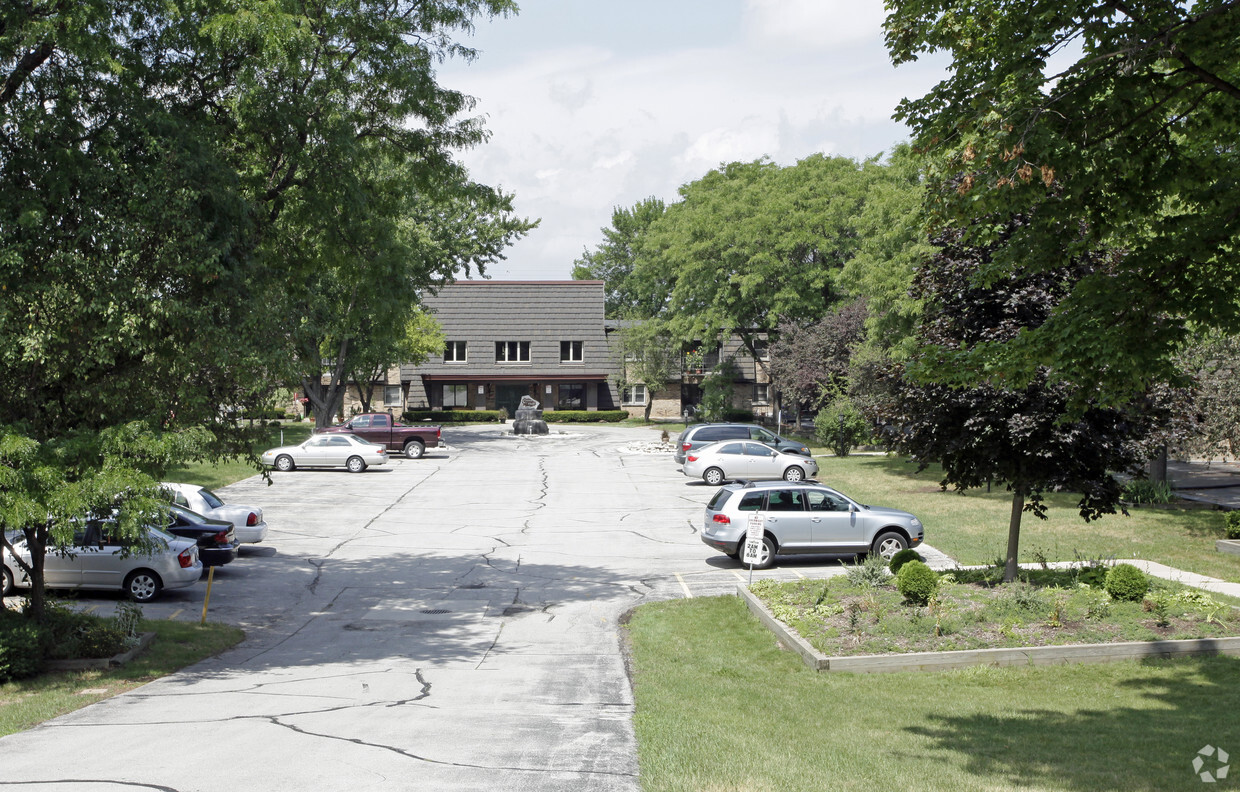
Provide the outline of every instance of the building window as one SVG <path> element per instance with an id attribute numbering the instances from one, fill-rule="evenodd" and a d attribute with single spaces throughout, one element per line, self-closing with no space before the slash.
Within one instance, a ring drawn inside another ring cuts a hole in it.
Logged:
<path id="1" fill-rule="evenodd" d="M 467 342 L 463 341 L 447 341 L 444 353 L 444 363 L 462 363 L 467 362 Z"/>
<path id="2" fill-rule="evenodd" d="M 401 385 L 386 385 L 384 388 L 384 406 L 400 406 L 402 402 Z"/>
<path id="3" fill-rule="evenodd" d="M 765 383 L 755 383 L 753 387 L 753 395 L 752 402 L 755 404 L 767 404 L 769 400 L 769 384 Z"/>
<path id="4" fill-rule="evenodd" d="M 562 363 L 573 362 L 582 362 L 583 358 L 583 342 L 579 341 L 561 341 L 560 346 L 560 357 Z"/>
<path id="5" fill-rule="evenodd" d="M 502 341 L 495 344 L 496 355 L 495 356 L 496 362 L 529 362 L 530 358 L 530 342 L 526 341 Z"/>
<path id="6" fill-rule="evenodd" d="M 635 405 L 642 406 L 646 404 L 647 395 L 646 386 L 642 384 L 625 387 L 622 392 L 622 403 L 626 405 Z"/>
<path id="7" fill-rule="evenodd" d="M 443 385 L 443 406 L 445 409 L 455 407 L 468 407 L 468 385 Z"/>
<path id="8" fill-rule="evenodd" d="M 757 356 L 757 360 L 762 361 L 770 361 L 769 345 L 767 341 L 763 340 L 755 340 L 753 345 Z"/>
<path id="9" fill-rule="evenodd" d="M 561 384 L 559 387 L 559 400 L 557 405 L 557 409 L 564 410 L 579 410 L 584 409 L 584 385 L 578 384 Z"/>

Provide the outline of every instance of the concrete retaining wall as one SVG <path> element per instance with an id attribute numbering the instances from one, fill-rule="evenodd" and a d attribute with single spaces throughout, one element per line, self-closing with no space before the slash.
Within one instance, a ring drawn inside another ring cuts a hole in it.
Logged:
<path id="1" fill-rule="evenodd" d="M 910 671 L 936 671 L 980 665 L 1001 666 L 1024 665 L 1051 665 L 1069 663 L 1098 663 L 1152 657 L 1172 657 L 1221 654 L 1240 655 L 1240 637 L 1208 639 L 1026 647 L 860 656 L 830 657 L 819 652 L 793 630 L 773 616 L 763 603 L 744 586 L 739 586 L 738 593 L 763 624 L 773 631 L 784 645 L 800 654 L 807 665 L 818 671 L 844 671 L 858 673 L 880 673 Z"/>

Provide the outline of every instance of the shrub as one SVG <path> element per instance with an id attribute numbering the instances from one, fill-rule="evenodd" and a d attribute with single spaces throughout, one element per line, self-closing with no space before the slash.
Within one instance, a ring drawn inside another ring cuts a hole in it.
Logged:
<path id="1" fill-rule="evenodd" d="M 894 574 L 898 574 L 899 570 L 907 563 L 914 560 L 924 562 L 925 559 L 915 550 L 910 548 L 906 548 L 899 551 L 892 556 L 888 563 L 889 570 Z"/>
<path id="2" fill-rule="evenodd" d="M 543 419 L 548 423 L 580 423 L 617 422 L 625 420 L 630 417 L 626 410 L 599 410 L 595 411 L 577 410 L 554 410 L 544 412 Z"/>
<path id="3" fill-rule="evenodd" d="M 846 397 L 840 397 L 833 401 L 814 418 L 815 434 L 818 442 L 831 448 L 834 454 L 839 457 L 846 457 L 854 447 L 870 439 L 871 431 L 868 423 L 851 400 Z"/>
<path id="4" fill-rule="evenodd" d="M 1228 539 L 1240 539 L 1240 511 L 1232 511 L 1227 513 L 1225 517 L 1226 535 Z"/>
<path id="5" fill-rule="evenodd" d="M 885 559 L 880 555 L 873 553 L 867 555 L 861 562 L 845 567 L 846 579 L 850 585 L 862 588 L 866 587 L 875 588 L 886 585 L 890 576 Z"/>
<path id="6" fill-rule="evenodd" d="M 5 611 L 4 618 L 0 618 L 0 683 L 36 675 L 41 669 L 43 662 L 43 638 L 39 626 L 25 617 L 15 612 Z"/>
<path id="7" fill-rule="evenodd" d="M 505 410 L 469 410 L 428 410 L 406 411 L 401 414 L 401 421 L 407 424 L 417 424 L 426 422 L 437 423 L 450 423 L 503 422 L 508 418 Z"/>
<path id="8" fill-rule="evenodd" d="M 938 575 L 924 563 L 914 560 L 904 563 L 896 577 L 896 584 L 897 588 L 906 601 L 918 605 L 927 605 L 937 592 L 939 584 Z"/>
<path id="9" fill-rule="evenodd" d="M 1149 581 L 1146 575 L 1138 568 L 1130 564 L 1118 564 L 1110 569 L 1106 574 L 1104 588 L 1112 598 L 1122 601 L 1139 601 L 1144 597 L 1149 588 Z"/>
<path id="10" fill-rule="evenodd" d="M 1140 479 L 1135 479 L 1126 483 L 1123 489 L 1123 499 L 1135 504 L 1164 504 L 1171 503 L 1176 497 L 1168 482 L 1152 482 Z"/>

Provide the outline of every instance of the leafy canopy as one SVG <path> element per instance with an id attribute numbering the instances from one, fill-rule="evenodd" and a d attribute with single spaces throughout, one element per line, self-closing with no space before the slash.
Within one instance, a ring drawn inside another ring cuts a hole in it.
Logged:
<path id="1" fill-rule="evenodd" d="M 885 28 L 888 48 L 897 65 L 937 51 L 951 55 L 950 75 L 923 97 L 902 101 L 896 115 L 914 128 L 916 149 L 928 154 L 929 218 L 935 228 L 962 228 L 967 243 L 985 246 L 1005 233 L 1001 219 L 1021 214 L 1029 218 L 973 277 L 977 284 L 991 284 L 1020 272 L 1051 272 L 1094 250 L 1107 248 L 1120 254 L 1074 282 L 1047 321 L 1000 342 L 985 340 L 944 362 L 934 376 L 960 385 L 1001 374 L 1028 383 L 1045 374 L 1118 405 L 1177 374 L 1170 354 L 1194 327 L 1240 330 L 1240 268 L 1235 265 L 1240 232 L 1240 63 L 1235 54 L 1240 35 L 1240 4 L 1233 0 L 1204 0 L 1192 4 L 1151 0 L 1098 1 L 1090 0 L 981 0 L 963 5 L 947 0 L 891 0 Z"/>

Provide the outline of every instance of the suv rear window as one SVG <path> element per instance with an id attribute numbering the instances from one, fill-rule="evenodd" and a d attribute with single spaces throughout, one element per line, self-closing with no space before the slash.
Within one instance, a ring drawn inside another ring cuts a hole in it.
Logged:
<path id="1" fill-rule="evenodd" d="M 719 510 L 726 502 L 731 493 L 726 488 L 720 488 L 711 499 L 707 506 L 708 509 L 713 510 Z"/>

